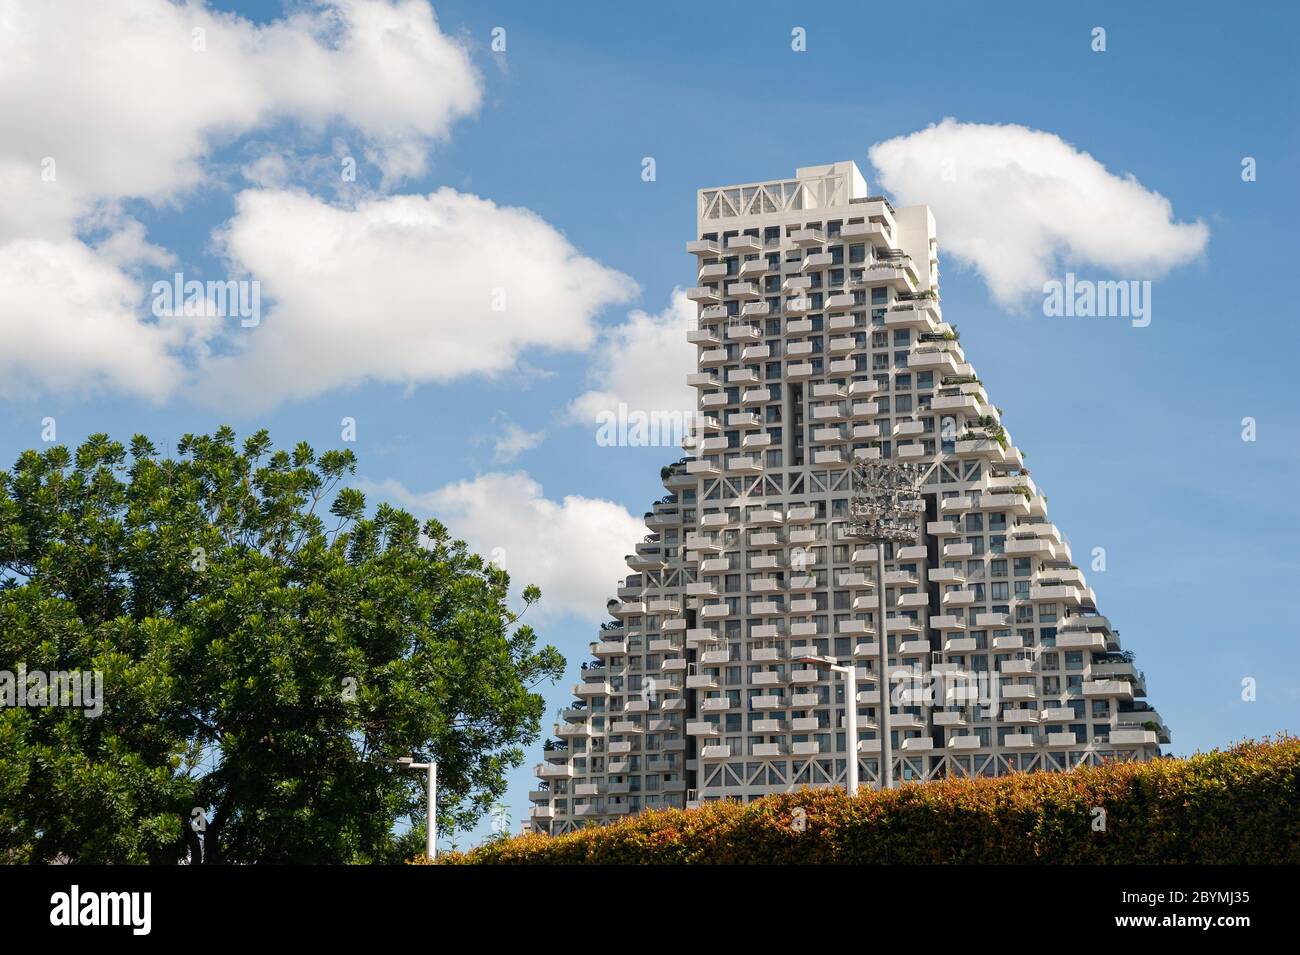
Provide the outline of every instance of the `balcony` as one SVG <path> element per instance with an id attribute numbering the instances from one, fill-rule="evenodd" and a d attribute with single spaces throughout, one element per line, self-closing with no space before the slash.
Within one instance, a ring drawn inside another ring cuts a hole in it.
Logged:
<path id="1" fill-rule="evenodd" d="M 825 234 L 821 229 L 811 228 L 797 230 L 791 234 L 791 240 L 796 247 L 805 248 L 825 246 L 826 240 Z"/>
<path id="2" fill-rule="evenodd" d="M 686 473 L 690 475 L 709 477 L 718 477 L 722 471 L 716 462 L 705 459 L 687 461 L 686 469 Z"/>
<path id="3" fill-rule="evenodd" d="M 900 746 L 900 750 L 904 752 L 928 752 L 932 751 L 934 747 L 933 740 L 929 737 L 909 737 L 902 740 Z"/>
<path id="4" fill-rule="evenodd" d="M 1113 746 L 1134 747 L 1153 746 L 1158 744 L 1158 735 L 1156 731 L 1134 728 L 1128 728 L 1122 729 L 1114 728 L 1109 731 L 1109 741 Z"/>
<path id="5" fill-rule="evenodd" d="M 1056 644 L 1059 649 L 1084 649 L 1096 651 L 1105 650 L 1107 643 L 1106 633 L 1074 630 L 1057 632 Z"/>
<path id="6" fill-rule="evenodd" d="M 694 648 L 717 641 L 717 631 L 711 628 L 696 628 L 687 630 L 686 635 L 686 641 L 688 646 Z"/>
<path id="7" fill-rule="evenodd" d="M 998 441 L 990 438 L 977 438 L 965 440 L 959 440 L 955 443 L 954 452 L 958 457 L 977 457 L 997 462 L 1006 461 L 1007 453 Z"/>
<path id="8" fill-rule="evenodd" d="M 710 534 L 694 533 L 687 533 L 685 541 L 685 545 L 689 550 L 717 552 L 721 550 L 721 542 L 714 536 Z"/>
<path id="9" fill-rule="evenodd" d="M 1041 712 L 1041 720 L 1045 723 L 1055 723 L 1076 721 L 1077 717 L 1072 707 L 1066 706 L 1050 706 L 1044 708 Z"/>
<path id="10" fill-rule="evenodd" d="M 1024 749 L 1033 748 L 1035 744 L 1035 736 L 1031 733 L 1007 733 L 1003 740 L 1003 745 L 1009 749 Z"/>
<path id="11" fill-rule="evenodd" d="M 870 243 L 874 248 L 881 249 L 889 248 L 892 244 L 892 236 L 889 227 L 881 222 L 846 223 L 841 229 L 840 238 L 846 241 L 852 241 L 863 240 Z"/>
<path id="12" fill-rule="evenodd" d="M 1048 584 L 1031 586 L 1030 595 L 1031 601 L 1040 602 L 1060 602 L 1070 606 L 1078 606 L 1081 602 L 1081 594 L 1079 589 L 1073 585 L 1067 584 Z"/>
<path id="13" fill-rule="evenodd" d="M 1000 695 L 1003 699 L 1019 701 L 1022 700 L 1033 700 L 1037 698 L 1037 689 L 1035 685 L 1031 683 L 1017 684 L 1007 685 L 1000 688 Z"/>
<path id="14" fill-rule="evenodd" d="M 714 722 L 704 721 L 687 722 L 686 729 L 687 735 L 694 736 L 716 736 L 721 732 L 718 724 Z"/>
<path id="15" fill-rule="evenodd" d="M 839 450 L 816 450 L 813 454 L 813 463 L 818 466 L 827 467 L 838 467 L 846 465 L 848 461 L 843 452 Z"/>
<path id="16" fill-rule="evenodd" d="M 806 272 L 819 271 L 832 267 L 833 261 L 833 256 L 829 253 L 814 253 L 806 256 L 803 261 L 801 271 Z"/>
<path id="17" fill-rule="evenodd" d="M 925 457 L 927 453 L 923 444 L 917 443 L 906 443 L 897 445 L 896 450 L 896 456 L 902 460 L 915 460 Z"/>
<path id="18" fill-rule="evenodd" d="M 910 264 L 902 259 L 893 259 L 886 261 L 878 261 L 868 266 L 862 284 L 867 286 L 883 284 L 893 288 L 900 293 L 914 291 L 918 278 Z"/>
<path id="19" fill-rule="evenodd" d="M 686 337 L 689 343 L 700 345 L 718 345 L 720 341 L 716 330 L 708 327 L 702 327 L 696 329 L 688 330 Z"/>
<path id="20" fill-rule="evenodd" d="M 762 293 L 758 285 L 752 282 L 738 282 L 727 285 L 726 292 L 728 296 L 740 299 L 757 299 L 762 297 Z"/>
<path id="21" fill-rule="evenodd" d="M 686 293 L 688 300 L 698 303 L 712 304 L 716 304 L 721 300 L 721 296 L 717 288 L 708 286 L 689 288 Z"/>
<path id="22" fill-rule="evenodd" d="M 936 320 L 927 308 L 916 303 L 909 303 L 905 305 L 892 306 L 886 313 L 884 321 L 885 327 L 893 329 L 904 328 L 909 328 L 934 332 L 936 325 Z"/>
<path id="23" fill-rule="evenodd" d="M 686 249 L 687 253 L 702 257 L 715 257 L 721 254 L 721 246 L 716 239 L 702 239 L 691 240 L 686 243 Z"/>
<path id="24" fill-rule="evenodd" d="M 572 779 L 575 775 L 574 767 L 566 763 L 562 764 L 552 763 L 542 763 L 536 765 L 534 768 L 535 775 L 544 779 L 556 779 L 565 778 Z"/>
<path id="25" fill-rule="evenodd" d="M 728 237 L 726 241 L 726 252 L 731 253 L 741 254 L 748 253 L 758 253 L 762 251 L 762 241 L 758 236 L 746 234 Z"/>
<path id="26" fill-rule="evenodd" d="M 1006 541 L 1005 548 L 1006 554 L 1016 556 L 1037 556 L 1043 559 L 1050 560 L 1055 557 L 1055 550 L 1052 542 L 1048 539 L 1036 537 L 1026 538 L 1018 538 L 1014 537 Z"/>
<path id="27" fill-rule="evenodd" d="M 763 472 L 764 468 L 761 458 L 756 456 L 735 456 L 727 459 L 727 472 L 735 474 L 758 474 Z"/>
<path id="28" fill-rule="evenodd" d="M 701 747 L 700 754 L 701 759 L 708 760 L 715 760 L 728 759 L 733 755 L 730 746 L 719 744 L 712 744 Z"/>
<path id="29" fill-rule="evenodd" d="M 701 353 L 700 358 L 700 366 L 716 366 L 725 365 L 728 361 L 728 355 L 725 349 L 720 348 L 707 350 Z"/>
<path id="30" fill-rule="evenodd" d="M 773 758 L 783 756 L 783 749 L 781 743 L 758 743 L 753 745 L 752 751 L 752 755 L 757 758 Z"/>
<path id="31" fill-rule="evenodd" d="M 1133 684 L 1123 680 L 1085 680 L 1082 685 L 1082 693 L 1085 698 L 1111 698 L 1121 700 L 1130 700 L 1134 699 Z"/>
<path id="32" fill-rule="evenodd" d="M 974 397 L 967 395 L 956 395 L 954 396 L 938 396 L 932 399 L 931 410 L 936 413 L 949 414 L 964 414 L 970 416 L 976 416 L 979 412 L 979 403 Z"/>

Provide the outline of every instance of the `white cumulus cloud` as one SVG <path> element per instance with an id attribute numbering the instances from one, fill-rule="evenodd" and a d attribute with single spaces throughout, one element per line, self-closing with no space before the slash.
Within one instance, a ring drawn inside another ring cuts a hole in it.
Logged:
<path id="1" fill-rule="evenodd" d="M 129 251 L 125 248 L 134 232 L 122 231 L 102 254 L 77 240 L 13 240 L 0 246 L 0 398 L 30 400 L 45 392 L 74 393 L 110 389 L 154 401 L 162 400 L 180 381 L 181 372 L 171 350 L 186 343 L 186 325 L 177 321 L 145 326 L 137 318 L 145 296 L 140 282 L 118 264 L 122 255 L 141 256 L 142 250 Z M 203 320 L 195 319 L 187 328 L 198 330 Z"/>
<path id="2" fill-rule="evenodd" d="M 479 197 L 445 188 L 431 194 L 367 199 L 348 209 L 298 191 L 252 190 L 239 194 L 236 213 L 221 234 L 221 243 L 235 270 L 260 280 L 263 298 L 275 301 L 239 352 L 204 363 L 202 391 L 212 400 L 261 408 L 285 399 L 309 397 L 338 386 L 380 381 L 410 385 L 513 370 L 530 349 L 583 350 L 595 339 L 594 314 L 608 304 L 626 301 L 637 291 L 633 280 L 578 253 L 561 233 L 529 210 L 500 206 Z"/>
<path id="3" fill-rule="evenodd" d="M 515 459 L 522 452 L 533 449 L 541 445 L 546 436 L 545 430 L 529 431 L 512 422 L 506 422 L 500 429 L 499 435 L 494 444 L 494 456 L 497 461 L 507 461 Z"/>
<path id="4" fill-rule="evenodd" d="M 1177 222 L 1169 199 L 1143 186 L 1134 176 L 1111 173 L 1099 161 L 1053 134 L 1021 126 L 962 123 L 950 118 L 921 131 L 875 144 L 868 153 L 882 184 L 902 205 L 929 204 L 936 217 L 941 250 L 975 266 L 998 302 L 1015 306 L 1064 268 L 1094 267 L 1129 279 L 1154 279 L 1202 254 L 1210 232 L 1204 222 Z"/>
<path id="5" fill-rule="evenodd" d="M 696 326 L 696 306 L 687 299 L 682 289 L 675 289 L 668 308 L 655 315 L 635 309 L 625 322 L 606 330 L 592 352 L 591 378 L 593 387 L 573 400 L 567 409 L 571 419 L 584 424 L 594 424 L 603 412 L 616 414 L 621 403 L 630 411 L 653 412 L 694 412 L 697 405 L 695 391 L 686 384 L 686 375 L 695 370 L 697 346 L 686 341 L 686 332 Z"/>
<path id="6" fill-rule="evenodd" d="M 292 14 L 263 26 L 195 0 L 183 3 L 166 0 L 0 0 L 0 196 L 0 336 L 4 394 L 105 387 L 162 400 L 183 377 L 185 348 L 200 345 L 213 328 L 162 325 L 137 306 L 145 300 L 134 266 L 163 264 L 171 257 L 146 242 L 143 229 L 120 213 L 127 199 L 173 204 L 214 177 L 208 158 L 215 147 L 282 122 L 313 132 L 341 122 L 356 133 L 361 154 L 379 167 L 387 184 L 423 170 L 429 147 L 446 135 L 453 121 L 478 109 L 481 81 L 462 44 L 442 33 L 426 0 L 315 0 L 294 6 Z"/>
<path id="7" fill-rule="evenodd" d="M 283 119 L 318 128 L 331 121 L 343 121 L 360 133 L 364 148 L 391 177 L 421 171 L 426 148 L 445 135 L 454 120 L 475 111 L 482 97 L 480 79 L 463 46 L 443 33 L 425 0 L 317 0 L 285 18 L 262 26 L 199 2 L 67 0 L 0 0 L 0 83 L 6 107 L 0 111 L 0 183 L 7 201 L 0 205 L 0 238 L 62 233 L 69 219 L 98 201 L 133 198 L 163 201 L 206 180 L 204 160 L 214 145 Z"/>
<path id="8" fill-rule="evenodd" d="M 607 619 L 605 601 L 615 594 L 620 579 L 628 573 L 625 557 L 647 533 L 644 523 L 615 502 L 573 495 L 557 500 L 546 498 L 542 486 L 525 472 L 486 474 L 426 492 L 413 492 L 397 481 L 362 482 L 367 495 L 397 503 L 421 518 L 436 517 L 457 537 L 465 540 L 474 551 L 504 567 L 516 588 L 536 583 L 544 596 L 536 611 L 541 616 L 571 614 L 594 622 Z"/>

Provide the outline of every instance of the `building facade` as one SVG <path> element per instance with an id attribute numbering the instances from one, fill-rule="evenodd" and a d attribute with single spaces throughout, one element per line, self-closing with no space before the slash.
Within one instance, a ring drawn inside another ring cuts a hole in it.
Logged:
<path id="1" fill-rule="evenodd" d="M 697 260 L 698 323 L 686 333 L 699 357 L 688 383 L 699 391 L 697 428 L 686 457 L 661 472 L 666 493 L 644 517 L 649 533 L 627 558 L 630 569 L 550 741 L 530 801 L 533 828 L 555 834 L 651 809 L 845 783 L 848 758 L 857 758 L 863 786 L 880 784 L 879 707 L 888 704 L 896 781 L 1068 769 L 1081 763 L 1154 758 L 1170 736 L 1158 713 L 1145 702 L 1145 682 L 1104 615 L 987 393 L 940 309 L 935 222 L 927 206 L 894 209 L 884 197 L 871 196 L 855 163 L 799 168 L 794 179 L 699 190 L 697 236 L 686 247 Z M 925 507 L 914 544 L 886 546 L 888 692 L 882 702 L 875 547 L 848 533 L 853 459 L 906 461 L 920 466 Z M 857 667 L 857 700 L 848 702 L 840 675 L 799 661 L 806 656 L 831 657 Z M 846 752 L 845 704 L 859 708 L 859 752 Z"/>

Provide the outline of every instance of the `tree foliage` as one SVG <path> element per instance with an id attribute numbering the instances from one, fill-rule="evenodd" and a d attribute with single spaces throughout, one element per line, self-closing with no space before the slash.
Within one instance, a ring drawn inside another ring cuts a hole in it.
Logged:
<path id="1" fill-rule="evenodd" d="M 545 703 L 535 687 L 562 674 L 564 660 L 509 611 L 507 574 L 471 552 L 434 519 L 421 526 L 412 515 L 383 503 L 368 518 L 363 493 L 343 485 L 356 468 L 351 451 L 275 450 L 265 431 L 238 443 L 231 428 L 181 439 L 175 457 L 164 457 L 141 435 L 127 448 L 103 435 L 92 436 L 73 453 L 64 447 L 24 452 L 10 472 L 0 472 L 0 671 L 102 671 L 105 709 L 97 718 L 67 706 L 0 708 L 0 856 L 35 862 L 64 856 L 76 862 L 346 862 L 391 861 L 406 849 L 393 833 L 396 821 L 422 815 L 422 777 L 388 761 L 406 754 L 439 762 L 440 825 L 467 828 L 505 792 L 505 774 L 537 735 Z M 541 595 L 531 586 L 524 591 L 524 609 Z"/>

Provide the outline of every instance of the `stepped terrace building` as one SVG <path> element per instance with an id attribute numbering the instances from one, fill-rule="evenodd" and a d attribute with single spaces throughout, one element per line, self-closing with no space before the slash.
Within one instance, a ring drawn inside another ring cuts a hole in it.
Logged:
<path id="1" fill-rule="evenodd" d="M 809 786 L 844 786 L 852 758 L 865 786 L 881 785 L 881 707 L 888 706 L 894 780 L 902 781 L 1068 769 L 1081 763 L 1152 759 L 1170 733 L 1146 700 L 1145 682 L 1095 598 L 952 326 L 941 311 L 935 221 L 926 205 L 898 209 L 869 191 L 855 163 L 800 168 L 793 179 L 699 190 L 697 231 L 686 250 L 696 259 L 698 322 L 686 335 L 697 348 L 698 432 L 689 456 L 662 470 L 666 493 L 645 516 L 648 533 L 627 558 L 629 568 L 576 686 L 538 766 L 530 819 L 535 830 L 557 833 L 647 809 L 757 796 Z M 850 510 L 854 460 L 911 462 L 918 469 L 923 503 L 914 541 L 883 545 L 888 687 L 881 681 L 877 546 L 854 536 Z M 856 699 L 845 699 L 845 679 L 804 659 L 825 656 L 857 667 Z M 846 712 L 858 712 L 858 752 L 847 751 Z"/>

